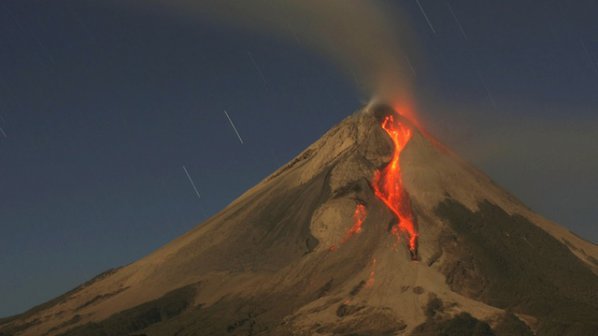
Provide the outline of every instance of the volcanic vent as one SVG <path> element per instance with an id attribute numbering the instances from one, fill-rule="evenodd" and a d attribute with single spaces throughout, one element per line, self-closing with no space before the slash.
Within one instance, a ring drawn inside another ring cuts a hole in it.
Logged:
<path id="1" fill-rule="evenodd" d="M 467 335 L 475 333 L 487 335 L 598 335 L 598 248 L 535 214 L 493 183 L 488 177 L 440 146 L 390 107 L 378 104 L 351 115 L 291 161 L 200 226 L 137 262 L 109 272 L 56 299 L 13 318 L 0 319 L 0 335 L 248 335 Z"/>

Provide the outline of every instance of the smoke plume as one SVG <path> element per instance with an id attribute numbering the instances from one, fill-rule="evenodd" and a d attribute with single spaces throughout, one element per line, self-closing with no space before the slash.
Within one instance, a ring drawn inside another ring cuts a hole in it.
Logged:
<path id="1" fill-rule="evenodd" d="M 373 98 L 391 103 L 396 107 L 409 108 L 411 100 L 409 78 L 411 74 L 403 48 L 406 42 L 404 21 L 394 13 L 392 20 L 386 15 L 387 11 L 376 1 L 318 0 L 147 0 L 131 0 L 134 2 L 157 5 L 179 11 L 185 15 L 192 15 L 202 19 L 215 20 L 230 25 L 236 25 L 245 29 L 249 28 L 294 41 L 299 41 L 307 47 L 329 58 L 347 74 L 355 77 L 362 91 Z"/>

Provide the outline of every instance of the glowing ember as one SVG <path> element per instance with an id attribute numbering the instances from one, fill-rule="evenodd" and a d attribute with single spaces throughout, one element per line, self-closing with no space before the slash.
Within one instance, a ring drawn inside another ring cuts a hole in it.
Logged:
<path id="1" fill-rule="evenodd" d="M 394 119 L 392 115 L 386 117 L 382 123 L 382 127 L 391 138 L 394 144 L 394 150 L 393 157 L 389 164 L 383 169 L 376 172 L 372 182 L 375 194 L 395 215 L 398 221 L 392 228 L 392 234 L 399 238 L 401 233 L 405 233 L 409 241 L 409 249 L 413 258 L 416 256 L 417 242 L 418 235 L 409 197 L 404 189 L 401 175 L 400 156 L 405 147 L 411 138 L 412 134 L 410 129 Z"/>
<path id="2" fill-rule="evenodd" d="M 355 211 L 353 216 L 354 222 L 353 226 L 348 230 L 344 238 L 341 243 L 342 244 L 346 243 L 354 234 L 359 234 L 362 230 L 362 226 L 367 216 L 367 210 L 364 204 L 360 203 L 356 205 Z M 336 251 L 338 247 L 336 245 L 332 245 L 329 247 L 329 251 L 332 252 Z"/>
<path id="3" fill-rule="evenodd" d="M 364 204 L 357 204 L 355 210 L 353 217 L 354 219 L 354 224 L 352 227 L 347 233 L 343 241 L 343 243 L 347 241 L 355 234 L 357 234 L 361 232 L 363 223 L 367 215 L 367 210 Z"/>
<path id="4" fill-rule="evenodd" d="M 371 270 L 369 276 L 369 277 L 366 283 L 366 288 L 372 288 L 375 282 L 375 276 L 376 262 L 376 258 L 372 258 L 371 266 Z"/>

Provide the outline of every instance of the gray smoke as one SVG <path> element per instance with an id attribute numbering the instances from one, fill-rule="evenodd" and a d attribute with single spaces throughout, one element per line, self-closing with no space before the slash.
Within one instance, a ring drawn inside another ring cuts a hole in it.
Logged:
<path id="1" fill-rule="evenodd" d="M 409 78 L 411 74 L 406 59 L 406 55 L 400 46 L 406 44 L 404 21 L 394 12 L 395 19 L 391 20 L 386 14 L 388 10 L 384 8 L 375 0 L 144 0 L 129 0 L 141 5 L 153 4 L 204 20 L 213 20 L 230 25 L 235 25 L 245 29 L 249 28 L 294 41 L 299 41 L 307 47 L 328 57 L 347 74 L 355 77 L 365 94 L 401 106 L 410 106 L 411 98 Z"/>

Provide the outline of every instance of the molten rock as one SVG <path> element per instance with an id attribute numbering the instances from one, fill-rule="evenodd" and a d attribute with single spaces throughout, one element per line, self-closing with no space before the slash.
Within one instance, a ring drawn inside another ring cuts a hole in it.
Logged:
<path id="1" fill-rule="evenodd" d="M 56 299 L 13 318 L 0 320 L 0 335 L 353 335 L 426 335 L 432 334 L 465 335 L 480 332 L 490 335 L 598 335 L 598 247 L 535 214 L 486 177 L 387 106 L 370 107 L 347 118 L 290 162 L 193 230 L 137 262 L 105 274 Z"/>

